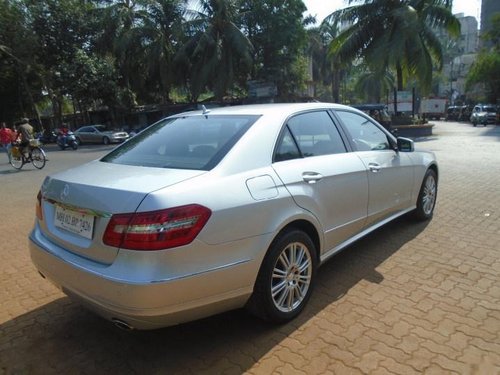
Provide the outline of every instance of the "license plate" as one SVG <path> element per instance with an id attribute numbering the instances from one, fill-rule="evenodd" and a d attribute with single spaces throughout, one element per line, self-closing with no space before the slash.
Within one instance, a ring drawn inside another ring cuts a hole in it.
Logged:
<path id="1" fill-rule="evenodd" d="M 88 239 L 92 239 L 94 223 L 94 216 L 89 214 L 79 212 L 56 205 L 54 221 L 55 226 L 66 230 L 86 238 Z"/>

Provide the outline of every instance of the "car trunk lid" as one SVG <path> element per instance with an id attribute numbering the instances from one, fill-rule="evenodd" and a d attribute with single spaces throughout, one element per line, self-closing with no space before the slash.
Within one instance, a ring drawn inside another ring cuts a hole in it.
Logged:
<path id="1" fill-rule="evenodd" d="M 101 263 L 108 264 L 112 263 L 118 252 L 118 248 L 108 246 L 103 243 L 102 238 L 107 225 L 113 214 L 134 212 L 146 196 L 152 192 L 181 182 L 206 172 L 194 170 L 179 170 L 130 166 L 95 161 L 60 173 L 47 178 L 42 187 L 42 195 L 43 219 L 40 224 L 44 234 L 56 244 L 72 252 Z"/>

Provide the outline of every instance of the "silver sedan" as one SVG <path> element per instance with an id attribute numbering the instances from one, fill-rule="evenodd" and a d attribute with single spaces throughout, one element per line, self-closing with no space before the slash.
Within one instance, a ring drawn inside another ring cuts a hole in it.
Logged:
<path id="1" fill-rule="evenodd" d="M 227 107 L 181 114 L 161 120 L 98 160 L 46 178 L 38 194 L 35 225 L 30 235 L 31 258 L 39 272 L 66 293 L 122 328 L 152 329 L 196 319 L 231 309 L 244 307 L 266 320 L 281 323 L 293 319 L 304 309 L 313 291 L 319 266 L 351 243 L 401 215 L 410 214 L 419 221 L 432 218 L 437 193 L 438 165 L 432 152 L 415 151 L 412 140 L 394 137 L 370 117 L 352 107 L 320 103 Z"/>
<path id="2" fill-rule="evenodd" d="M 74 133 L 79 144 L 86 143 L 101 143 L 106 145 L 112 143 L 119 143 L 126 140 L 130 137 L 127 132 L 114 130 L 110 130 L 104 125 L 88 125 L 77 129 Z"/>

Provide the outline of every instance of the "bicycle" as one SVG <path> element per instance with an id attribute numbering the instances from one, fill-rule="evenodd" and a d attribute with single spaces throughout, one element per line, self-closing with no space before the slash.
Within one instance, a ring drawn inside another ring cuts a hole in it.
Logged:
<path id="1" fill-rule="evenodd" d="M 40 142 L 36 139 L 30 141 L 28 148 L 28 154 L 26 156 L 24 150 L 17 144 L 13 144 L 11 150 L 11 158 L 10 163 L 14 168 L 19 170 L 26 164 L 31 162 L 36 169 L 41 169 L 45 166 L 46 162 L 46 156 L 44 150 L 40 146 Z"/>

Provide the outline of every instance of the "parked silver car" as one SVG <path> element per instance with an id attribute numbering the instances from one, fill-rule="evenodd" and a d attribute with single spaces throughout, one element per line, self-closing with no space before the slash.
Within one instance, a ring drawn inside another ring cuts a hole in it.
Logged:
<path id="1" fill-rule="evenodd" d="M 228 107 L 180 114 L 161 120 L 98 160 L 46 178 L 37 197 L 37 217 L 30 238 L 31 257 L 39 272 L 69 295 L 121 327 L 147 329 L 162 327 L 245 306 L 260 317 L 275 322 L 284 322 L 294 318 L 303 310 L 312 293 L 318 266 L 353 242 L 393 219 L 410 212 L 418 219 L 431 219 L 436 201 L 438 169 L 433 153 L 415 151 L 412 140 L 394 137 L 380 125 L 359 110 L 346 106 L 320 103 Z"/>
<path id="2" fill-rule="evenodd" d="M 78 128 L 74 133 L 76 137 L 79 144 L 86 143 L 101 143 L 106 145 L 112 143 L 119 143 L 126 140 L 130 137 L 127 132 L 114 130 L 110 130 L 104 125 L 88 125 Z"/>
<path id="3" fill-rule="evenodd" d="M 481 124 L 485 126 L 488 124 L 495 124 L 497 119 L 497 113 L 498 109 L 495 105 L 487 104 L 476 104 L 473 109 L 470 118 L 471 123 L 472 122 L 473 126 L 477 126 L 477 124 Z"/>

